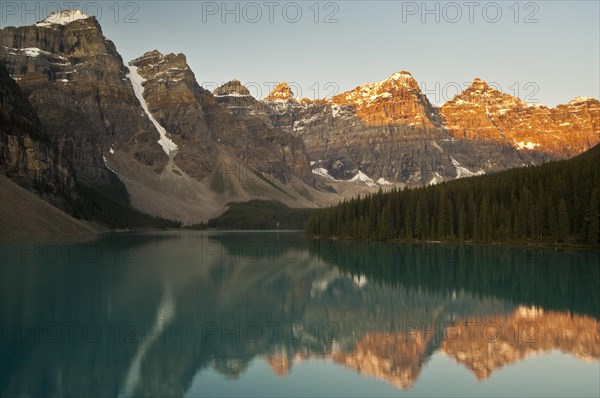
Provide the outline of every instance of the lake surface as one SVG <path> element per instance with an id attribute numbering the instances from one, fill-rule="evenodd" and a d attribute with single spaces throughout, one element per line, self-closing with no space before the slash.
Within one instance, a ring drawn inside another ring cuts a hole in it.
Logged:
<path id="1" fill-rule="evenodd" d="M 535 248 L 305 241 L 296 233 L 192 233 L 115 234 L 80 243 L 5 243 L 1 245 L 0 292 L 0 396 L 148 397 L 259 396 L 600 396 L 600 253 L 596 251 L 570 251 Z"/>

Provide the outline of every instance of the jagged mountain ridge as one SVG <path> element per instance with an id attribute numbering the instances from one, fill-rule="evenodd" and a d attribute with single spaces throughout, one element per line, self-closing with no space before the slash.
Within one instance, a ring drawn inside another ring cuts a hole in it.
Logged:
<path id="1" fill-rule="evenodd" d="M 221 213 L 229 201 L 241 201 L 255 198 L 276 199 L 293 206 L 311 207 L 315 205 L 311 194 L 313 179 L 305 149 L 301 140 L 264 123 L 260 118 L 236 118 L 216 103 L 212 94 L 199 86 L 183 55 L 150 53 L 127 68 L 112 41 L 105 38 L 96 19 L 75 11 L 53 15 L 33 26 L 9 27 L 0 30 L 0 60 L 31 103 L 62 158 L 68 159 L 77 178 L 100 188 L 110 184 L 115 175 L 125 184 L 133 205 L 147 213 L 186 222 L 204 221 Z M 321 200 L 333 204 L 333 197 Z M 164 149 L 172 144 L 172 153 Z"/>
<path id="2" fill-rule="evenodd" d="M 281 83 L 264 100 L 257 101 L 239 81 L 233 80 L 211 93 L 200 87 L 183 54 L 163 54 L 153 50 L 125 65 L 114 44 L 104 37 L 96 19 L 73 10 L 53 15 L 35 25 L 0 29 L 0 60 L 31 102 L 45 128 L 57 143 L 59 155 L 72 161 L 78 177 L 99 185 L 108 184 L 114 174 L 125 184 L 134 206 L 148 213 L 189 222 L 203 221 L 224 211 L 227 202 L 258 198 L 279 200 L 291 206 L 321 206 L 337 202 L 340 198 L 390 185 L 406 186 L 427 184 L 575 155 L 598 142 L 598 100 L 579 99 L 553 109 L 525 104 L 517 98 L 491 90 L 479 79 L 467 90 L 439 108 L 431 105 L 410 73 L 401 71 L 380 82 L 366 84 L 332 98 L 313 101 L 295 97 L 289 85 Z M 508 112 L 505 103 L 512 104 Z"/>
<path id="3" fill-rule="evenodd" d="M 324 182 L 329 183 L 333 180 L 352 181 L 368 186 L 371 179 L 381 181 L 382 188 L 389 182 L 404 185 L 418 185 L 431 183 L 543 161 L 549 156 L 518 151 L 508 144 L 484 140 L 456 139 L 443 128 L 441 114 L 420 91 L 416 82 L 408 72 L 400 72 L 381 82 L 358 87 L 350 92 L 337 95 L 333 99 L 312 101 L 293 97 L 290 87 L 282 82 L 273 93 L 260 102 L 248 95 L 225 94 L 228 83 L 218 89 L 221 94 L 216 97 L 218 102 L 226 106 L 235 114 L 260 114 L 274 125 L 303 139 L 310 157 L 314 173 Z M 369 179 L 359 178 L 364 174 Z"/>
<path id="4" fill-rule="evenodd" d="M 506 142 L 520 150 L 536 151 L 550 154 L 558 158 L 568 158 L 586 151 L 600 142 L 600 102 L 596 99 L 578 97 L 566 104 L 550 108 L 543 105 L 527 104 L 518 98 L 495 90 L 482 80 L 478 78 L 463 92 L 444 104 L 441 108 L 445 126 L 455 138 L 478 138 L 499 142 Z"/>
<path id="5" fill-rule="evenodd" d="M 270 119 L 273 124 L 303 138 L 314 165 L 313 172 L 318 175 L 328 174 L 338 179 L 348 180 L 362 172 L 376 179 L 411 184 L 435 183 L 450 179 L 500 170 L 520 165 L 537 164 L 547 160 L 570 157 L 589 149 L 600 141 L 600 103 L 594 99 L 579 98 L 556 108 L 527 104 L 518 98 L 495 90 L 478 78 L 463 92 L 440 107 L 432 106 L 410 73 L 401 71 L 380 82 L 366 84 L 332 98 L 313 101 L 303 98 L 295 98 L 289 85 L 281 83 L 262 101 L 254 102 L 246 96 L 223 95 L 223 86 L 218 100 L 236 113 L 261 113 Z"/>

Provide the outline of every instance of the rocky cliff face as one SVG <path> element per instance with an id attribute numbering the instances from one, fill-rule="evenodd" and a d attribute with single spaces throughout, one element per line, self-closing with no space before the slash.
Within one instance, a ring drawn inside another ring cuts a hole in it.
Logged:
<path id="1" fill-rule="evenodd" d="M 313 177 L 311 172 L 308 154 L 302 139 L 291 134 L 269 123 L 264 118 L 251 113 L 246 114 L 233 112 L 220 105 L 216 104 L 207 106 L 207 120 L 213 132 L 213 137 L 221 143 L 232 150 L 239 159 L 266 174 L 272 175 L 279 180 L 285 183 L 296 180 L 301 181 L 309 185 L 313 185 Z"/>
<path id="2" fill-rule="evenodd" d="M 0 172 L 27 189 L 34 191 L 60 206 L 64 208 L 64 200 L 70 198 L 74 185 L 72 173 L 69 163 L 58 152 L 58 148 L 54 147 L 44 130 L 36 112 L 2 64 L 0 67 Z"/>
<path id="3" fill-rule="evenodd" d="M 151 51 L 129 63 L 130 72 L 129 76 L 137 90 L 136 94 L 147 110 L 149 117 L 154 119 L 158 130 L 164 129 L 166 134 L 159 142 L 167 154 L 176 157 L 176 163 L 192 177 L 202 179 L 214 169 L 217 153 L 215 145 L 210 136 L 202 104 L 211 94 L 197 85 L 194 74 L 189 68 L 183 54 L 172 54 L 164 55 L 157 51 Z"/>
<path id="4" fill-rule="evenodd" d="M 77 11 L 66 11 L 59 17 L 53 15 L 33 26 L 9 27 L 0 30 L 0 60 L 18 83 L 40 117 L 45 129 L 57 144 L 61 155 L 72 162 L 78 178 L 97 184 L 106 183 L 109 179 L 104 159 L 110 157 L 115 150 L 129 153 L 139 161 L 158 170 L 163 167 L 167 158 L 154 143 L 155 139 L 150 121 L 146 117 L 135 96 L 133 88 L 126 76 L 127 71 L 113 43 L 104 37 L 100 26 L 94 17 L 88 17 Z"/>
<path id="5" fill-rule="evenodd" d="M 520 151 L 536 152 L 548 154 L 558 158 L 568 158 L 584 152 L 600 142 L 600 101 L 589 98 L 577 98 L 566 104 L 551 108 L 541 105 L 526 104 L 518 98 L 499 92 L 480 79 L 475 79 L 471 86 L 462 93 L 446 103 L 441 108 L 444 126 L 453 137 L 460 139 L 479 139 L 507 144 Z"/>
<path id="6" fill-rule="evenodd" d="M 144 80 L 143 87 L 143 94 L 150 112 L 169 133 L 177 148 L 175 163 L 190 175 L 201 178 L 214 172 L 221 164 L 216 146 L 224 147 L 248 167 L 272 176 L 286 184 L 295 178 L 312 185 L 312 175 L 307 155 L 302 140 L 265 122 L 263 118 L 250 114 L 237 114 L 220 105 L 213 95 L 199 86 L 183 55 L 163 55 L 155 50 L 135 60 L 130 63 Z M 215 91 L 216 98 L 237 99 L 249 98 L 249 91 L 235 80 Z"/>

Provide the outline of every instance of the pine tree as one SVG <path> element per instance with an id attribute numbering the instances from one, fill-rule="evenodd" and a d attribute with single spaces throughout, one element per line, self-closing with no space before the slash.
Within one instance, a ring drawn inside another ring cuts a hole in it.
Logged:
<path id="1" fill-rule="evenodd" d="M 570 232 L 569 217 L 566 200 L 561 199 L 559 204 L 557 216 L 558 232 L 558 241 L 564 241 L 568 236 Z"/>
<path id="2" fill-rule="evenodd" d="M 464 204 L 462 204 L 460 208 L 458 222 L 458 235 L 460 242 L 464 242 L 466 235 L 466 213 Z"/>
<path id="3" fill-rule="evenodd" d="M 600 225 L 599 226 L 600 220 L 599 214 L 600 210 L 600 190 L 597 186 L 593 191 L 590 203 L 587 210 L 588 216 L 588 225 L 589 223 L 588 232 L 588 244 L 594 246 L 598 244 Z"/>
<path id="4" fill-rule="evenodd" d="M 416 213 L 415 218 L 415 226 L 414 230 L 415 232 L 415 236 L 418 240 L 422 240 L 424 239 L 423 232 L 424 228 L 423 223 L 423 217 L 421 207 L 421 202 L 417 201 L 415 213 Z"/>

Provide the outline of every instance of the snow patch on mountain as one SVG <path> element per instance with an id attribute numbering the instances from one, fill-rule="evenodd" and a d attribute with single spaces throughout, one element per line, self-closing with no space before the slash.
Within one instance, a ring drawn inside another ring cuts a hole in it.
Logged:
<path id="1" fill-rule="evenodd" d="M 300 120 L 294 121 L 293 128 L 294 131 L 299 131 L 305 129 L 304 125 L 310 125 L 315 122 L 321 119 L 321 115 L 313 115 L 313 116 L 309 118 L 305 118 Z"/>
<path id="2" fill-rule="evenodd" d="M 377 188 L 380 186 L 373 182 L 375 181 L 359 170 L 357 174 L 351 179 L 347 182 L 360 183 L 364 183 L 368 186 Z"/>
<path id="3" fill-rule="evenodd" d="M 381 186 L 388 185 L 393 185 L 393 184 L 385 179 L 385 178 L 382 177 L 377 180 L 377 184 Z"/>
<path id="4" fill-rule="evenodd" d="M 77 20 L 82 20 L 90 18 L 85 14 L 79 10 L 64 10 L 59 13 L 53 12 L 47 17 L 43 20 L 37 23 L 36 26 L 41 27 L 47 27 L 53 25 L 66 25 Z"/>
<path id="5" fill-rule="evenodd" d="M 23 50 L 24 52 L 27 57 L 38 57 L 42 51 L 42 50 L 38 48 L 33 47 L 31 48 L 24 48 Z"/>
<path id="6" fill-rule="evenodd" d="M 452 163 L 456 169 L 457 173 L 457 179 L 459 178 L 483 175 L 484 175 L 486 171 L 480 170 L 477 172 L 473 172 L 467 168 L 463 166 L 457 161 L 453 158 L 451 158 Z"/>
<path id="7" fill-rule="evenodd" d="M 539 146 L 539 144 L 531 142 L 519 141 L 521 142 L 516 142 L 517 148 L 518 150 L 529 149 L 527 150 L 532 150 Z"/>
<path id="8" fill-rule="evenodd" d="M 253 96 L 249 95 L 240 94 L 236 92 L 233 92 L 231 93 L 219 95 L 213 95 L 216 97 L 235 97 L 246 98 L 251 97 Z"/>
<path id="9" fill-rule="evenodd" d="M 313 175 L 314 174 L 320 176 L 333 181 L 337 181 L 336 179 L 329 174 L 327 169 L 325 168 L 316 168 L 312 170 Z"/>
<path id="10" fill-rule="evenodd" d="M 427 185 L 436 185 L 442 182 L 444 182 L 444 178 L 437 173 L 433 172 L 434 176 L 429 182 Z"/>
<path id="11" fill-rule="evenodd" d="M 131 82 L 134 86 L 134 93 L 143 109 L 150 120 L 154 125 L 159 133 L 160 139 L 157 141 L 161 146 L 168 156 L 178 148 L 176 144 L 168 138 L 169 133 L 166 130 L 154 117 L 149 110 L 145 99 L 143 95 L 144 91 L 143 83 L 146 81 L 138 72 L 138 67 L 130 64 L 129 67 L 130 72 L 128 76 Z"/>

